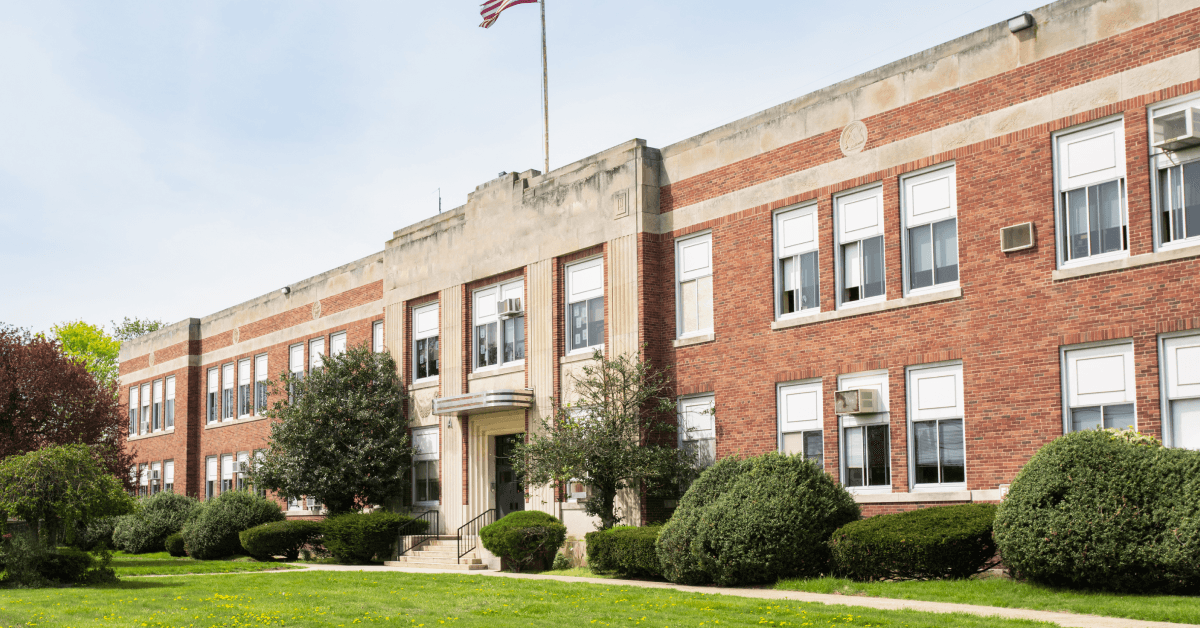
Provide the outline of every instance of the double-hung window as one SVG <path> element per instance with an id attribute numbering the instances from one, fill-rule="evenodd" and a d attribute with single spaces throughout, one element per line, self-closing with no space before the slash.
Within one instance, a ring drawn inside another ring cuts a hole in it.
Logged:
<path id="1" fill-rule="evenodd" d="M 804 207 L 785 210 L 776 214 L 774 235 L 777 264 L 777 317 L 788 317 L 799 314 L 816 313 L 820 311 L 817 214 L 816 203 Z"/>
<path id="2" fill-rule="evenodd" d="M 681 448 L 695 456 L 697 468 L 705 468 L 712 465 L 716 460 L 715 409 L 715 396 L 710 394 L 683 398 L 678 401 L 679 424 L 679 443 Z"/>
<path id="3" fill-rule="evenodd" d="M 311 372 L 318 369 L 322 366 L 324 357 L 324 338 L 316 338 L 309 341 L 309 371 Z"/>
<path id="4" fill-rule="evenodd" d="M 1161 353 L 1165 380 L 1164 414 L 1168 419 L 1164 432 L 1168 446 L 1200 449 L 1200 334 L 1168 337 L 1163 340 Z"/>
<path id="5" fill-rule="evenodd" d="M 170 460 L 163 463 L 163 490 L 170 492 L 174 492 L 174 460 Z"/>
<path id="6" fill-rule="evenodd" d="M 218 479 L 218 458 L 215 456 L 206 457 L 205 466 L 206 473 L 205 476 L 205 500 L 215 498 Z"/>
<path id="7" fill-rule="evenodd" d="M 859 390 L 874 390 L 881 402 L 881 412 L 875 413 L 841 415 L 839 419 L 841 434 L 843 485 L 858 492 L 890 490 L 891 483 L 890 470 L 890 415 L 888 411 L 888 377 L 886 371 L 839 376 L 838 391 Z"/>
<path id="8" fill-rule="evenodd" d="M 908 293 L 919 292 L 928 289 L 942 289 L 957 286 L 959 278 L 957 234 L 956 169 L 953 164 L 905 177 L 902 182 L 902 198 L 906 231 L 905 246 L 907 271 L 906 276 Z"/>
<path id="9" fill-rule="evenodd" d="M 522 279 L 479 290 L 474 292 L 473 314 L 474 318 L 475 368 L 480 369 L 524 360 L 525 353 L 524 300 L 524 284 Z"/>
<path id="10" fill-rule="evenodd" d="M 234 366 L 232 363 L 222 366 L 222 420 L 232 420 L 235 416 L 235 387 Z"/>
<path id="11" fill-rule="evenodd" d="M 173 430 L 174 426 L 175 410 L 175 387 L 176 381 L 174 376 L 166 378 L 165 382 L 166 396 L 164 407 L 164 429 L 169 430 Z"/>
<path id="12" fill-rule="evenodd" d="M 304 360 L 304 344 L 297 344 L 289 347 L 289 372 L 292 378 L 297 380 L 303 378 L 305 373 Z M 294 387 L 289 384 L 289 403 L 294 400 Z"/>
<path id="13" fill-rule="evenodd" d="M 604 293 L 603 258 L 594 258 L 566 266 L 567 347 L 568 352 L 586 351 L 604 346 Z"/>
<path id="14" fill-rule="evenodd" d="M 1157 217 L 1155 224 L 1158 247 L 1166 249 L 1200 244 L 1200 147 L 1181 147 L 1172 151 L 1153 149 L 1152 167 L 1156 173 L 1154 180 L 1156 195 L 1155 212 Z M 1186 135 L 1189 121 L 1194 125 L 1200 120 L 1199 102 L 1194 93 L 1184 102 L 1177 101 L 1167 104 L 1160 104 L 1150 110 L 1152 143 Z"/>
<path id="15" fill-rule="evenodd" d="M 150 384 L 144 384 L 141 386 L 140 397 L 142 406 L 140 414 L 141 420 L 140 431 L 143 435 L 150 433 L 151 409 L 151 388 Z"/>
<path id="16" fill-rule="evenodd" d="M 261 416 L 267 409 L 268 383 L 269 372 L 267 355 L 263 354 L 255 357 L 255 367 L 254 371 L 255 383 L 254 392 L 255 400 L 254 405 L 256 414 Z"/>
<path id="17" fill-rule="evenodd" d="M 383 352 L 385 350 L 384 343 L 384 321 L 375 321 L 372 325 L 372 347 L 374 352 L 379 353 Z"/>
<path id="18" fill-rule="evenodd" d="M 439 303 L 434 303 L 413 309 L 413 324 L 414 348 L 413 355 L 413 379 L 417 381 L 433 378 L 439 376 Z"/>
<path id="19" fill-rule="evenodd" d="M 138 465 L 139 486 L 138 495 L 144 497 L 148 495 L 148 486 L 149 480 L 148 465 L 144 463 Z"/>
<path id="20" fill-rule="evenodd" d="M 139 386 L 131 386 L 129 389 L 129 434 L 133 436 L 138 434 L 139 421 L 138 414 L 139 403 L 138 396 Z"/>
<path id="21" fill-rule="evenodd" d="M 152 387 L 153 395 L 152 418 L 152 431 L 156 432 L 162 430 L 162 409 L 163 393 L 162 380 L 155 380 Z"/>
<path id="22" fill-rule="evenodd" d="M 251 394 L 253 378 L 250 359 L 244 359 L 239 361 L 237 365 L 238 371 L 238 387 L 237 391 L 238 403 L 238 418 L 244 418 L 249 417 L 252 409 L 252 398 Z"/>
<path id="23" fill-rule="evenodd" d="M 214 423 L 218 421 L 219 413 L 219 403 L 218 399 L 219 385 L 219 370 L 216 368 L 212 368 L 207 371 L 207 402 L 206 406 L 207 414 L 206 419 L 209 424 Z"/>
<path id="24" fill-rule="evenodd" d="M 910 465 L 913 470 L 912 481 L 914 487 L 965 488 L 965 457 L 963 381 L 961 364 L 913 367 L 908 369 L 908 410 L 910 425 Z"/>
<path id="25" fill-rule="evenodd" d="M 236 459 L 236 487 L 238 491 L 246 489 L 246 476 L 249 470 L 249 452 L 238 452 Z"/>
<path id="26" fill-rule="evenodd" d="M 713 317 L 713 280 L 712 257 L 712 232 L 688 235 L 675 241 L 676 250 L 677 336 L 682 337 L 712 333 L 714 328 Z"/>
<path id="27" fill-rule="evenodd" d="M 885 286 L 883 191 L 881 186 L 840 196 L 835 199 L 835 214 L 837 222 L 839 305 L 855 305 L 886 300 Z"/>
<path id="28" fill-rule="evenodd" d="M 226 454 L 221 456 L 221 491 L 224 492 L 233 490 L 234 484 L 234 458 L 232 454 Z"/>
<path id="29" fill-rule="evenodd" d="M 265 451 L 260 449 L 254 451 L 253 457 L 254 463 L 256 469 L 261 468 L 261 466 L 265 460 Z M 253 487 L 255 494 L 261 497 L 266 497 L 266 489 L 256 485 Z"/>
<path id="30" fill-rule="evenodd" d="M 806 460 L 812 461 L 818 466 L 823 466 L 823 441 L 822 436 L 823 420 L 822 383 L 820 379 L 778 385 L 777 389 L 779 426 L 780 430 L 779 442 L 781 451 L 786 454 L 802 454 Z"/>
<path id="31" fill-rule="evenodd" d="M 1132 342 L 1126 341 L 1121 343 L 1063 349 L 1066 397 L 1065 431 L 1071 432 L 1090 429 L 1111 428 L 1124 429 L 1136 426 L 1136 392 L 1134 358 Z"/>
<path id="32" fill-rule="evenodd" d="M 439 430 L 437 426 L 422 428 L 413 429 L 413 440 L 416 452 L 414 456 L 414 503 L 420 505 L 434 505 L 440 500 L 440 489 L 438 468 L 439 448 Z"/>
<path id="33" fill-rule="evenodd" d="M 149 491 L 150 495 L 157 494 L 161 489 L 161 463 L 155 462 L 150 465 L 150 489 Z"/>
<path id="34" fill-rule="evenodd" d="M 130 484 L 134 487 L 131 494 L 136 497 L 137 493 L 138 478 L 137 469 L 137 464 L 131 466 L 130 473 Z"/>
<path id="35" fill-rule="evenodd" d="M 1125 201 L 1125 159 L 1123 121 L 1119 120 L 1055 135 L 1056 173 L 1060 266 L 1069 266 L 1124 257 L 1128 250 L 1127 219 Z"/>
<path id="36" fill-rule="evenodd" d="M 330 336 L 330 357 L 338 356 L 346 352 L 347 346 L 347 335 L 345 331 L 341 332 L 335 333 Z"/>

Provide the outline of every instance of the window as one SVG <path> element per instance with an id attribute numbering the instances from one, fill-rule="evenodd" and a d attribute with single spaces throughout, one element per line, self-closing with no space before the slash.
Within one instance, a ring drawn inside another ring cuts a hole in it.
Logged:
<path id="1" fill-rule="evenodd" d="M 1133 346 L 1131 342 L 1083 348 L 1064 349 L 1067 405 L 1065 430 L 1071 432 L 1089 429 L 1110 428 L 1122 429 L 1135 426 L 1135 388 Z"/>
<path id="2" fill-rule="evenodd" d="M 957 231 L 956 170 L 954 164 L 904 178 L 902 184 L 906 233 L 905 246 L 907 269 L 907 290 L 911 292 L 935 287 L 942 288 L 956 286 L 959 278 L 957 243 Z"/>
<path id="3" fill-rule="evenodd" d="M 142 404 L 140 414 L 141 423 L 140 428 L 140 433 L 145 434 L 150 433 L 150 429 L 151 389 L 150 384 L 144 384 L 141 386 L 140 397 Z"/>
<path id="4" fill-rule="evenodd" d="M 414 380 L 423 380 L 427 378 L 437 377 L 439 373 L 439 304 L 433 303 L 413 310 L 414 358 Z"/>
<path id="5" fill-rule="evenodd" d="M 888 377 L 885 371 L 857 374 L 839 377 L 838 390 L 871 389 L 879 394 L 884 412 L 869 414 L 843 415 L 839 417 L 841 435 L 843 484 L 860 492 L 869 492 L 873 490 L 890 490 L 890 416 L 888 412 Z"/>
<path id="6" fill-rule="evenodd" d="M 236 487 L 238 491 L 246 489 L 246 478 L 249 468 L 249 452 L 238 452 L 236 460 Z"/>
<path id="7" fill-rule="evenodd" d="M 174 462 L 173 461 L 167 461 L 163 463 L 163 490 L 170 492 L 174 492 Z"/>
<path id="8" fill-rule="evenodd" d="M 222 366 L 222 420 L 228 420 L 233 419 L 235 415 L 235 406 L 234 395 L 235 391 L 234 370 L 233 363 Z"/>
<path id="9" fill-rule="evenodd" d="M 823 418 L 822 381 L 818 379 L 809 381 L 779 385 L 777 392 L 781 451 L 786 454 L 802 454 L 806 460 L 810 460 L 823 467 L 823 447 L 822 438 Z"/>
<path id="10" fill-rule="evenodd" d="M 129 390 L 129 432 L 131 436 L 137 435 L 139 423 L 138 410 L 139 406 L 138 393 L 139 388 L 136 386 L 131 386 Z"/>
<path id="11" fill-rule="evenodd" d="M 378 353 L 384 352 L 384 321 L 375 321 L 372 326 L 372 342 L 373 350 Z"/>
<path id="12" fill-rule="evenodd" d="M 152 388 L 153 399 L 152 414 L 152 431 L 160 431 L 162 428 L 162 407 L 163 395 L 162 380 L 154 380 Z"/>
<path id="13" fill-rule="evenodd" d="M 596 258 L 566 266 L 567 321 L 568 352 L 583 351 L 602 346 L 604 342 L 604 299 L 603 258 Z"/>
<path id="14" fill-rule="evenodd" d="M 1200 449 L 1200 335 L 1164 338 L 1162 349 L 1163 369 L 1166 380 L 1164 416 L 1168 417 L 1168 424 L 1164 430 L 1169 446 Z"/>
<path id="15" fill-rule="evenodd" d="M 587 485 L 579 480 L 571 480 L 567 485 L 567 497 L 568 501 L 577 503 L 587 499 Z"/>
<path id="16" fill-rule="evenodd" d="M 474 292 L 475 368 L 479 369 L 524 360 L 525 354 L 525 333 L 523 309 L 523 280 L 518 280 Z M 506 304 L 512 305 L 504 312 Z"/>
<path id="17" fill-rule="evenodd" d="M 338 356 L 346 352 L 347 344 L 347 336 L 346 332 L 341 332 L 330 335 L 330 356 Z"/>
<path id="18" fill-rule="evenodd" d="M 714 329 L 713 314 L 712 239 L 711 231 L 702 234 L 687 236 L 676 241 L 676 253 L 677 333 L 679 337 L 711 333 Z"/>
<path id="19" fill-rule="evenodd" d="M 261 416 L 267 409 L 268 383 L 269 372 L 267 354 L 256 356 L 254 373 L 255 379 L 255 414 Z"/>
<path id="20" fill-rule="evenodd" d="M 254 461 L 256 468 L 264 462 L 265 458 L 265 453 L 262 449 L 254 451 Z M 256 486 L 254 488 L 254 493 L 261 497 L 266 497 L 266 489 Z"/>
<path id="21" fill-rule="evenodd" d="M 910 424 L 910 461 L 914 486 L 931 485 L 965 485 L 964 391 L 961 364 L 916 367 L 908 369 L 908 409 Z"/>
<path id="22" fill-rule="evenodd" d="M 1098 261 L 1126 256 L 1128 242 L 1125 200 L 1125 161 L 1123 121 L 1119 120 L 1056 136 L 1058 228 L 1062 235 L 1059 243 L 1061 265 L 1068 265 L 1083 261 Z"/>
<path id="23" fill-rule="evenodd" d="M 324 351 L 324 338 L 317 338 L 310 341 L 309 345 L 310 363 L 309 367 L 310 371 L 320 368 L 323 363 Z"/>
<path id="24" fill-rule="evenodd" d="M 432 504 L 438 502 L 440 498 L 440 488 L 438 472 L 439 436 L 439 427 L 433 427 L 413 429 L 413 439 L 416 452 L 414 459 L 414 503 L 421 504 Z"/>
<path id="25" fill-rule="evenodd" d="M 885 300 L 884 259 L 884 225 L 882 187 L 870 189 L 841 196 L 835 199 L 839 258 L 839 304 L 857 304 Z"/>
<path id="26" fill-rule="evenodd" d="M 210 368 L 207 373 L 207 423 L 214 423 L 218 421 L 219 412 L 218 399 L 219 383 L 218 368 Z"/>
<path id="27" fill-rule="evenodd" d="M 1158 172 L 1158 182 L 1159 231 L 1162 244 L 1190 241 L 1200 241 L 1200 161 L 1190 161 L 1178 165 L 1161 167 Z M 1159 157 L 1160 163 L 1165 162 L 1165 158 Z"/>
<path id="28" fill-rule="evenodd" d="M 304 344 L 297 344 L 289 347 L 289 372 L 292 378 L 301 380 L 304 376 Z M 294 400 L 294 387 L 289 382 L 289 403 Z"/>
<path id="29" fill-rule="evenodd" d="M 150 465 L 150 494 L 153 495 L 161 491 L 161 463 L 155 462 Z"/>
<path id="30" fill-rule="evenodd" d="M 221 455 L 221 492 L 233 490 L 234 474 L 234 457 L 230 454 Z"/>
<path id="31" fill-rule="evenodd" d="M 130 482 L 134 487 L 131 494 L 136 497 L 137 491 L 138 478 L 137 469 L 137 464 L 131 466 L 130 473 Z"/>
<path id="32" fill-rule="evenodd" d="M 800 313 L 815 313 L 820 311 L 819 290 L 817 220 L 817 205 L 813 204 L 806 207 L 784 211 L 775 215 L 775 243 L 777 264 L 777 317 L 783 317 Z"/>
<path id="33" fill-rule="evenodd" d="M 711 395 L 682 398 L 678 403 L 679 419 L 679 435 L 681 448 L 695 455 L 697 468 L 705 468 L 716 462 L 715 437 L 715 397 Z"/>
<path id="34" fill-rule="evenodd" d="M 237 365 L 238 371 L 238 386 L 237 390 L 238 404 L 238 418 L 244 418 L 250 416 L 252 405 L 251 388 L 252 390 L 252 379 L 251 360 L 247 359 L 239 360 Z"/>
<path id="35" fill-rule="evenodd" d="M 149 477 L 147 468 L 147 464 L 143 463 L 138 465 L 138 474 L 139 482 L 138 495 L 144 497 L 148 495 L 148 485 Z"/>
<path id="36" fill-rule="evenodd" d="M 214 456 L 206 457 L 206 472 L 205 495 L 205 499 L 213 499 L 216 495 L 216 486 L 218 479 L 218 459 Z"/>
<path id="37" fill-rule="evenodd" d="M 173 376 L 165 379 L 166 397 L 164 408 L 164 428 L 167 430 L 173 430 L 174 426 L 175 410 L 175 377 Z"/>

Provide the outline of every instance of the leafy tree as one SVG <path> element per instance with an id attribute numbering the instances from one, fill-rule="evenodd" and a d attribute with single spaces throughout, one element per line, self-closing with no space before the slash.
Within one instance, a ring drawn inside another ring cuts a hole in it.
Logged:
<path id="1" fill-rule="evenodd" d="M 249 473 L 253 485 L 290 497 L 309 496 L 324 504 L 332 514 L 351 512 L 370 505 L 386 504 L 404 494 L 403 479 L 411 465 L 413 451 L 407 433 L 406 400 L 394 360 L 388 353 L 374 353 L 365 343 L 336 356 L 326 357 L 322 366 L 301 379 L 286 373 L 269 385 L 272 394 L 281 396 L 266 413 L 273 421 L 268 448 L 263 458 L 252 463 Z"/>
<path id="2" fill-rule="evenodd" d="M 103 328 L 80 320 L 62 323 L 51 328 L 51 334 L 54 339 L 58 340 L 65 355 L 80 361 L 102 386 L 107 387 L 118 382 L 119 376 L 118 356 L 120 341 L 107 334 Z"/>
<path id="3" fill-rule="evenodd" d="M 573 379 L 579 402 L 559 407 L 551 416 L 542 418 L 541 431 L 528 434 L 526 442 L 515 447 L 512 458 L 514 469 L 527 484 L 541 485 L 579 480 L 591 486 L 592 496 L 584 504 L 586 513 L 600 518 L 602 529 L 608 529 L 624 520 L 615 513 L 615 498 L 621 489 L 646 487 L 653 492 L 671 491 L 678 479 L 686 476 L 695 463 L 695 454 L 674 447 L 674 438 L 663 438 L 677 430 L 673 422 L 675 405 L 665 372 L 654 369 L 640 354 L 607 358 L 597 350 L 592 364 L 583 368 L 583 374 Z"/>
<path id="4" fill-rule="evenodd" d="M 94 446 L 109 472 L 125 481 L 134 455 L 124 449 L 126 422 L 123 409 L 118 402 L 115 381 L 102 384 L 79 361 L 65 353 L 59 341 L 0 324 L 0 458 L 16 455 L 54 445 L 85 444 Z"/>
<path id="5" fill-rule="evenodd" d="M 114 321 L 111 322 L 113 329 L 113 336 L 120 342 L 124 342 L 157 330 L 165 326 L 165 323 L 160 320 L 150 319 L 144 319 L 124 317 L 121 323 Z"/>
<path id="6" fill-rule="evenodd" d="M 73 537 L 76 529 L 97 519 L 132 512 L 135 503 L 122 484 L 105 466 L 105 460 L 91 447 L 81 444 L 48 447 L 22 454 L 10 456 L 0 462 L 0 512 L 23 519 L 31 525 L 35 534 L 45 543 L 53 543 L 61 531 Z"/>

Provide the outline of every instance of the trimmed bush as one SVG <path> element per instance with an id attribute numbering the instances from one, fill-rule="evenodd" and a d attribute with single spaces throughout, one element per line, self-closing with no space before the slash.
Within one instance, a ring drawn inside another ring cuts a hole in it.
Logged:
<path id="1" fill-rule="evenodd" d="M 99 560 L 83 550 L 70 547 L 61 547 L 53 551 L 47 550 L 33 534 L 19 533 L 6 540 L 0 548 L 0 560 L 5 566 L 2 580 L 5 585 L 31 588 L 58 585 L 112 582 L 117 580 L 110 566 L 111 554 L 103 548 L 98 552 Z"/>
<path id="2" fill-rule="evenodd" d="M 631 526 L 616 526 L 607 530 L 590 532 L 585 535 L 588 565 L 593 571 L 613 573 L 621 575 L 658 577 L 662 575 L 656 547 L 656 543 L 662 526 L 635 527 Z"/>
<path id="3" fill-rule="evenodd" d="M 344 514 L 327 518 L 321 524 L 321 531 L 323 535 L 323 544 L 338 562 L 353 563 L 368 563 L 377 557 L 390 558 L 395 546 L 401 527 L 418 520 L 394 513 L 380 511 L 367 514 Z M 409 528 L 414 533 L 422 533 L 428 528 L 428 522 L 420 521 Z"/>
<path id="4" fill-rule="evenodd" d="M 556 518 L 544 512 L 532 510 L 513 512 L 493 523 L 483 527 L 480 531 L 480 541 L 488 551 L 504 560 L 507 566 L 517 572 L 536 566 L 547 566 L 566 540 L 566 527 Z"/>
<path id="5" fill-rule="evenodd" d="M 240 553 L 242 549 L 239 532 L 268 522 L 283 521 L 285 517 L 277 503 L 248 491 L 227 491 L 204 503 L 183 527 L 182 532 L 188 555 L 199 560 L 213 560 Z"/>
<path id="6" fill-rule="evenodd" d="M 81 526 L 77 527 L 75 538 L 75 546 L 79 549 L 86 551 L 96 550 L 102 542 L 106 548 L 116 548 L 113 536 L 114 528 L 119 517 L 105 517 L 90 522 L 87 526 Z"/>
<path id="7" fill-rule="evenodd" d="M 140 500 L 138 509 L 134 513 L 120 517 L 114 529 L 114 538 L 117 547 L 127 552 L 135 554 L 163 551 L 166 537 L 181 530 L 184 524 L 198 510 L 200 502 L 192 497 L 168 491 L 164 491 Z"/>
<path id="8" fill-rule="evenodd" d="M 996 514 L 995 537 L 1005 565 L 1019 576 L 1048 585 L 1135 593 L 1200 594 L 1200 451 L 1166 448 L 1135 433 L 1100 430 L 1070 433 L 1042 447 L 1020 471 Z"/>
<path id="9" fill-rule="evenodd" d="M 747 459 L 725 458 L 704 471 L 683 496 L 672 518 L 663 527 L 656 546 L 663 577 L 673 582 L 688 584 L 715 583 L 724 586 L 769 582 L 788 577 L 813 577 L 830 572 L 830 552 L 827 541 L 833 530 L 860 517 L 860 509 L 848 492 L 819 467 L 801 457 L 770 453 Z"/>
<path id="10" fill-rule="evenodd" d="M 46 554 L 38 568 L 39 573 L 48 580 L 64 584 L 72 584 L 85 582 L 88 576 L 88 572 L 95 562 L 91 555 L 84 551 L 67 547 L 61 547 L 55 552 Z"/>
<path id="11" fill-rule="evenodd" d="M 835 571 L 838 575 L 859 581 L 882 580 L 919 580 L 964 578 L 981 572 L 995 565 L 996 546 L 991 534 L 996 507 L 988 504 L 967 504 L 919 509 L 909 512 L 876 516 L 847 524 L 836 530 L 829 541 L 832 553 Z"/>
<path id="12" fill-rule="evenodd" d="M 267 523 L 241 532 L 239 536 L 243 549 L 251 556 L 260 560 L 268 560 L 277 555 L 285 556 L 288 561 L 295 561 L 299 556 L 300 548 L 321 536 L 321 524 L 314 521 L 295 520 Z"/>
<path id="13" fill-rule="evenodd" d="M 185 547 L 185 543 L 182 534 L 177 532 L 170 535 L 165 539 L 164 543 L 165 549 L 169 555 L 176 557 L 184 557 L 187 555 Z"/>

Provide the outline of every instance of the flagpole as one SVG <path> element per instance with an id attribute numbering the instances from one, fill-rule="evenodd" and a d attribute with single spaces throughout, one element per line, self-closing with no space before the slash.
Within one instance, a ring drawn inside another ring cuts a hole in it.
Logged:
<path id="1" fill-rule="evenodd" d="M 544 138 L 545 172 L 549 173 L 549 137 L 548 114 L 548 81 L 546 37 L 545 0 L 539 0 L 541 11 L 542 33 L 543 95 L 544 129 Z"/>

